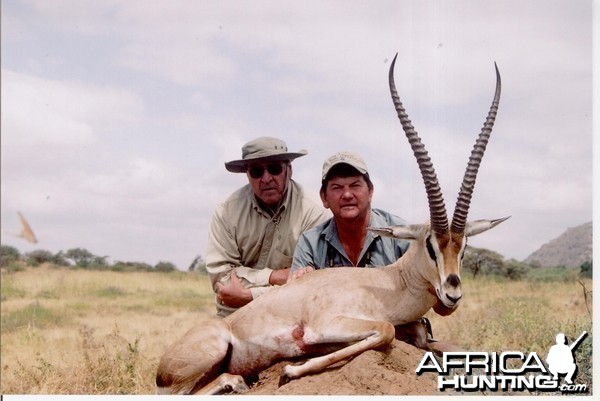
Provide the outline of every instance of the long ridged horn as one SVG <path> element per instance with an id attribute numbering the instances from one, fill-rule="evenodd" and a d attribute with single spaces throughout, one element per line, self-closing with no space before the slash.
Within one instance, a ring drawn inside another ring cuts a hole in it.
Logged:
<path id="1" fill-rule="evenodd" d="M 412 124 L 399 98 L 395 85 L 393 73 L 395 62 L 398 54 L 396 54 L 391 64 L 389 72 L 389 83 L 392 99 L 403 129 L 410 144 L 417 161 L 425 186 L 429 205 L 431 226 L 434 232 L 441 234 L 446 234 L 448 230 L 448 220 L 441 189 L 432 163 L 426 150 Z"/>
<path id="2" fill-rule="evenodd" d="M 501 88 L 501 78 L 496 63 L 494 63 L 496 74 L 496 88 L 494 98 L 487 117 L 480 134 L 474 145 L 461 186 L 454 212 L 451 227 L 452 232 L 460 234 L 464 233 L 470 203 L 479 167 L 490 136 L 496 116 L 499 104 Z"/>

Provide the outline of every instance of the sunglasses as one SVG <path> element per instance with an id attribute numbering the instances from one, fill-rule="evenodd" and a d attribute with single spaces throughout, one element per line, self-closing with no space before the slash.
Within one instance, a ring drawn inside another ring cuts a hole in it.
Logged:
<path id="1" fill-rule="evenodd" d="M 248 168 L 248 172 L 251 177 L 255 179 L 261 178 L 263 176 L 265 169 L 271 176 L 276 176 L 282 173 L 284 165 L 280 163 L 274 164 L 269 164 L 265 166 L 253 166 Z"/>

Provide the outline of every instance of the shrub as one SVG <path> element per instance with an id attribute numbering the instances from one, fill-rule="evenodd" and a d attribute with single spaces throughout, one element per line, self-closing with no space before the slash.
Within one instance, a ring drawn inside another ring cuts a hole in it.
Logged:
<path id="1" fill-rule="evenodd" d="M 512 280 L 519 280 L 523 278 L 527 275 L 528 271 L 531 270 L 530 266 L 524 263 L 511 259 L 503 263 L 501 270 L 502 275 Z"/>
<path id="2" fill-rule="evenodd" d="M 25 254 L 25 260 L 27 264 L 35 267 L 40 265 L 44 263 L 53 263 L 54 259 L 54 255 L 50 252 L 46 250 L 36 250 Z"/>
<path id="3" fill-rule="evenodd" d="M 483 275 L 492 274 L 499 274 L 503 265 L 503 257 L 499 254 L 490 250 L 471 247 L 467 247 L 463 261 L 463 268 L 471 272 L 475 279 L 479 274 Z"/>
<path id="4" fill-rule="evenodd" d="M 44 328 L 50 326 L 54 326 L 63 322 L 65 319 L 62 314 L 53 311 L 45 307 L 37 301 L 36 302 L 28 305 L 20 309 L 2 315 L 1 321 L 2 333 L 12 332 L 26 327 L 30 327 Z"/>
<path id="5" fill-rule="evenodd" d="M 1 245 L 0 250 L 0 267 L 7 267 L 14 262 L 19 261 L 21 256 L 19 251 L 15 247 L 5 245 Z"/>
<path id="6" fill-rule="evenodd" d="M 64 255 L 63 251 L 60 251 L 54 255 L 52 263 L 58 266 L 70 266 L 70 264 L 66 259 L 64 256 Z"/>
<path id="7" fill-rule="evenodd" d="M 173 264 L 174 263 L 161 261 L 155 265 L 154 269 L 159 272 L 169 272 L 177 270 L 175 265 Z"/>
<path id="8" fill-rule="evenodd" d="M 110 265 L 110 270 L 115 271 L 127 272 L 140 271 L 153 271 L 153 267 L 151 265 L 141 262 L 130 262 L 116 261 L 111 267 Z"/>
<path id="9" fill-rule="evenodd" d="M 559 281 L 564 282 L 573 281 L 577 278 L 577 273 L 575 269 L 571 268 L 567 268 L 563 266 L 559 266 L 555 267 L 545 267 L 527 270 L 526 278 L 531 281 L 548 282 L 554 282 Z"/>
<path id="10" fill-rule="evenodd" d="M 580 265 L 580 276 L 583 278 L 593 278 L 593 265 L 592 261 L 586 261 Z"/>
<path id="11" fill-rule="evenodd" d="M 74 264 L 81 267 L 85 267 L 89 266 L 95 257 L 92 253 L 85 249 L 81 248 L 73 248 L 68 250 L 63 254 L 66 259 L 72 260 Z"/>

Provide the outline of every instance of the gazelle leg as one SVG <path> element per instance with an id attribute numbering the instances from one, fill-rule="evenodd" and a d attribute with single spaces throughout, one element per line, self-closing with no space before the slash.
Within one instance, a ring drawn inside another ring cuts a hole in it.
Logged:
<path id="1" fill-rule="evenodd" d="M 203 391 L 204 387 L 215 382 L 215 378 L 221 375 L 223 362 L 227 355 L 231 339 L 231 332 L 226 322 L 221 319 L 214 319 L 194 326 L 183 337 L 168 348 L 161 359 L 157 371 L 156 382 L 158 394 L 189 394 Z M 239 385 L 234 385 L 233 388 L 239 388 Z M 227 383 L 231 381 L 223 380 Z"/>
<path id="2" fill-rule="evenodd" d="M 433 339 L 431 336 L 431 330 L 423 320 L 417 321 L 402 325 L 395 326 L 395 337 L 399 340 L 425 350 L 434 352 L 438 356 L 442 356 L 444 352 L 455 352 L 466 351 L 463 349 L 455 345 L 439 340 Z"/>
<path id="3" fill-rule="evenodd" d="M 430 350 L 428 338 L 428 334 L 427 327 L 420 321 L 414 321 L 406 324 L 395 326 L 395 338 L 399 340 L 415 346 L 418 348 L 424 349 L 429 351 Z"/>
<path id="4" fill-rule="evenodd" d="M 372 321 L 343 317 L 338 317 L 330 322 L 317 333 L 318 337 L 314 343 L 349 343 L 352 344 L 329 354 L 313 358 L 300 365 L 285 365 L 282 375 L 281 381 L 284 382 L 301 377 L 308 374 L 321 371 L 329 366 L 371 349 L 390 343 L 394 338 L 394 326 L 390 323 L 386 321 Z"/>
<path id="5" fill-rule="evenodd" d="M 198 391 L 192 394 L 197 395 L 214 395 L 219 394 L 224 391 L 236 393 L 243 393 L 249 389 L 242 376 L 229 374 L 230 373 L 223 373 L 218 377 L 210 383 L 203 387 Z"/>

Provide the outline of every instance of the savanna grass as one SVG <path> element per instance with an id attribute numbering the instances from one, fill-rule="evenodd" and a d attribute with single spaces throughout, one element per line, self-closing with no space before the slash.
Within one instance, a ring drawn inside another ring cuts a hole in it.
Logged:
<path id="1" fill-rule="evenodd" d="M 455 344 L 467 350 L 492 352 L 519 351 L 524 353 L 535 352 L 544 360 L 550 348 L 556 342 L 555 338 L 558 333 L 564 333 L 569 341 L 573 341 L 585 331 L 589 334 L 576 350 L 575 356 L 579 367 L 576 382 L 589 384 L 590 394 L 592 385 L 592 337 L 591 299 L 586 299 L 582 291 L 582 285 L 592 288 L 592 283 L 590 279 L 579 282 L 575 280 L 567 281 L 562 278 L 557 281 L 514 281 L 482 278 L 463 280 L 464 302 L 452 316 L 442 317 L 429 312 L 428 316 L 433 326 L 434 336 Z"/>
<path id="2" fill-rule="evenodd" d="M 2 375 L 0 379 L 0 393 L 7 394 L 153 394 L 156 366 L 164 348 L 190 328 L 197 321 L 205 319 L 214 314 L 213 297 L 208 278 L 197 274 L 178 272 L 167 273 L 94 271 L 59 269 L 41 267 L 2 275 L 1 332 Z"/>
<path id="3" fill-rule="evenodd" d="M 1 365 L 0 394 L 153 394 L 156 367 L 165 347 L 180 337 L 196 323 L 214 316 L 213 294 L 208 278 L 195 273 L 179 272 L 166 273 L 95 271 L 60 269 L 41 267 L 3 274 L 1 292 Z M 534 351 L 545 357 L 558 332 L 564 332 L 571 341 L 586 329 L 590 335 L 576 351 L 579 369 L 577 381 L 591 383 L 592 342 L 591 305 L 584 297 L 581 284 L 576 281 L 540 282 L 464 278 L 464 302 L 453 315 L 443 318 L 429 312 L 435 337 L 474 351 L 493 351 L 514 350 L 526 352 Z M 591 279 L 582 283 L 591 289 Z"/>

